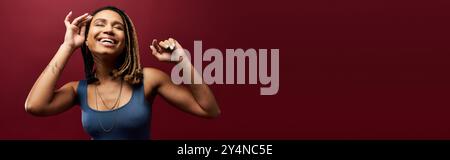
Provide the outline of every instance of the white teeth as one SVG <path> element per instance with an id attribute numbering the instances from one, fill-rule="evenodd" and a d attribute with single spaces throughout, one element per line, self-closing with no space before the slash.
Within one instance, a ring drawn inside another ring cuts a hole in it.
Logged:
<path id="1" fill-rule="evenodd" d="M 113 44 L 114 44 L 114 41 L 112 39 L 102 38 L 104 39 L 100 39 L 100 42 L 105 43 L 103 42 L 107 42 Z"/>

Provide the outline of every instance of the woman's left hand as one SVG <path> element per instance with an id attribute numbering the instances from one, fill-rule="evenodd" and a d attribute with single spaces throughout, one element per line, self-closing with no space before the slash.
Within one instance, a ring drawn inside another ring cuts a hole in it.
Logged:
<path id="1" fill-rule="evenodd" d="M 152 54 L 160 61 L 177 63 L 183 60 L 183 58 L 186 54 L 184 50 L 181 46 L 175 39 L 171 38 L 168 39 L 163 41 L 161 41 L 158 43 L 156 39 L 153 40 L 151 45 L 150 47 L 152 51 Z M 180 56 L 174 60 L 171 59 L 173 53 L 176 56 Z"/>

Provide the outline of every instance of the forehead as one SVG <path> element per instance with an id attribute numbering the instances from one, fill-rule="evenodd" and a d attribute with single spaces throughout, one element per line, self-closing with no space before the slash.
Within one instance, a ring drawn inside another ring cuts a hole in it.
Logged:
<path id="1" fill-rule="evenodd" d="M 95 14 L 92 21 L 94 21 L 98 19 L 105 19 L 103 20 L 114 22 L 114 21 L 119 22 L 123 24 L 123 21 L 121 17 L 117 12 L 110 10 L 105 10 L 101 11 Z"/>

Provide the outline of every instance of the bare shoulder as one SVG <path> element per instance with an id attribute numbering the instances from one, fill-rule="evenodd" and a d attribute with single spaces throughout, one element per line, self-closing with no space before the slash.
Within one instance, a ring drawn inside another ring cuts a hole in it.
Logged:
<path id="1" fill-rule="evenodd" d="M 77 89 L 78 87 L 79 81 L 72 81 L 65 84 L 65 85 L 60 88 L 63 89 L 68 88 L 70 89 L 75 93 L 77 93 Z"/>
<path id="2" fill-rule="evenodd" d="M 149 67 L 145 67 L 143 70 L 144 78 L 144 82 L 146 83 L 150 82 L 155 83 L 161 83 L 163 81 L 168 79 L 169 77 L 166 73 L 156 68 Z"/>
<path id="3" fill-rule="evenodd" d="M 150 95 L 149 93 L 154 90 L 158 88 L 162 84 L 168 81 L 170 81 L 170 77 L 164 72 L 156 68 L 149 67 L 145 67 L 144 69 L 143 67 L 143 75 L 144 79 L 143 81 L 146 95 Z"/>

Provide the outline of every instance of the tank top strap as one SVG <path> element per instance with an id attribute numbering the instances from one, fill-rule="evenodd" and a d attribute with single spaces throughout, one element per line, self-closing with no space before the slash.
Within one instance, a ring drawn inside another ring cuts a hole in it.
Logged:
<path id="1" fill-rule="evenodd" d="M 79 103 L 82 110 L 85 110 L 87 106 L 87 99 L 86 101 L 87 95 L 86 96 L 87 92 L 87 81 L 85 80 L 80 80 L 78 84 L 77 91 Z"/>

